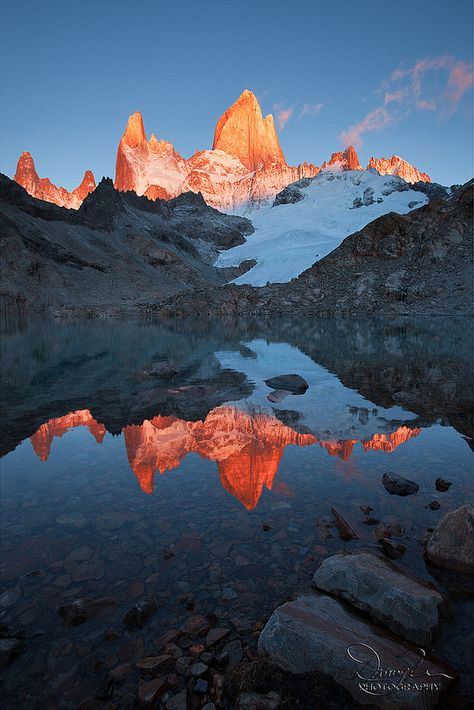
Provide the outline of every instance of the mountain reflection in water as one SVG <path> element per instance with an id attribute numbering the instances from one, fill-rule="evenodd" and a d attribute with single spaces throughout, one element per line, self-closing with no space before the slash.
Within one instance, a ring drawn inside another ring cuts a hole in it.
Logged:
<path id="1" fill-rule="evenodd" d="M 302 434 L 283 424 L 277 417 L 262 413 L 254 413 L 223 405 L 212 410 L 203 421 L 192 422 L 169 416 L 157 416 L 138 425 L 127 425 L 123 430 L 128 461 L 144 493 L 153 493 L 154 477 L 157 470 L 161 474 L 178 467 L 186 455 L 193 452 L 208 460 L 216 461 L 222 486 L 250 510 L 254 509 L 260 499 L 264 486 L 271 491 L 285 447 L 291 445 L 302 447 L 318 444 L 330 454 L 347 462 L 356 443 L 360 443 L 364 451 L 374 450 L 389 453 L 401 444 L 421 433 L 421 429 L 402 426 L 388 434 L 375 433 L 369 441 L 349 440 L 320 440 L 311 434 Z M 31 437 L 31 444 L 42 462 L 48 459 L 54 437 L 63 437 L 68 430 L 85 425 L 98 443 L 102 443 L 107 430 L 104 425 L 96 421 L 89 410 L 80 410 L 45 422 Z"/>
<path id="2" fill-rule="evenodd" d="M 322 560 L 343 550 L 382 553 L 379 538 L 393 522 L 400 527 L 393 540 L 405 549 L 399 564 L 430 582 L 432 572 L 424 562 L 420 541 L 442 516 L 472 498 L 472 332 L 464 319 L 399 319 L 327 320 L 166 323 L 145 320 L 61 322 L 28 320 L 6 323 L 0 341 L 2 375 L 0 591 L 3 623 L 26 634 L 26 651 L 3 671 L 2 698 L 8 707 L 86 707 L 110 670 L 162 652 L 156 641 L 169 629 L 181 629 L 192 615 L 208 615 L 253 644 L 253 631 L 283 599 L 311 589 L 313 574 Z M 472 668 L 472 654 L 463 640 L 473 627 L 470 606 L 458 601 L 442 654 L 456 668 Z M 115 604 L 78 627 L 64 627 L 57 610 L 74 599 L 95 599 L 110 596 Z M 292 373 L 302 376 L 309 386 L 305 393 L 269 402 L 268 378 Z M 135 603 L 152 595 L 159 609 L 141 630 L 125 632 L 122 619 Z M 419 484 L 418 494 L 404 497 L 390 495 L 381 482 L 388 469 Z M 343 543 L 334 524 L 333 507 L 350 523 L 358 538 Z M 136 694 L 138 679 L 134 676 L 120 686 Z M 444 493 L 436 489 L 438 476 L 452 483 Z"/>

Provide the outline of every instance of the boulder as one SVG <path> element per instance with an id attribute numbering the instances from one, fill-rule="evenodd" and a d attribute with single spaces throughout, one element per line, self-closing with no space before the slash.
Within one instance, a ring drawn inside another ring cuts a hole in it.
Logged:
<path id="1" fill-rule="evenodd" d="M 414 482 L 399 475 L 392 472 L 387 472 L 383 475 L 382 482 L 386 490 L 392 495 L 406 496 L 414 494 L 419 490 L 419 486 Z"/>
<path id="2" fill-rule="evenodd" d="M 458 572 L 467 574 L 474 575 L 474 508 L 471 504 L 467 503 L 459 508 L 444 515 L 438 523 L 428 541 L 426 549 L 426 558 L 435 565 Z"/>
<path id="3" fill-rule="evenodd" d="M 341 597 L 357 608 L 369 614 L 392 631 L 417 644 L 430 647 L 438 626 L 438 611 L 443 602 L 441 594 L 432 587 L 404 574 L 392 564 L 370 553 L 361 552 L 349 555 L 335 555 L 323 561 L 313 577 L 313 582 L 319 589 Z"/>
<path id="4" fill-rule="evenodd" d="M 296 374 L 289 374 L 285 375 L 282 375 L 264 380 L 266 385 L 274 390 L 285 390 L 292 394 L 300 395 L 305 393 L 309 386 L 302 376 Z"/>
<path id="5" fill-rule="evenodd" d="M 295 674 L 318 672 L 330 677 L 349 692 L 354 700 L 362 705 L 372 705 L 387 710 L 429 710 L 435 706 L 442 691 L 456 677 L 453 669 L 434 659 L 423 657 L 422 652 L 385 634 L 381 628 L 361 619 L 336 600 L 327 596 L 305 595 L 276 608 L 259 637 L 259 651 L 268 653 L 272 661 L 288 672 Z"/>

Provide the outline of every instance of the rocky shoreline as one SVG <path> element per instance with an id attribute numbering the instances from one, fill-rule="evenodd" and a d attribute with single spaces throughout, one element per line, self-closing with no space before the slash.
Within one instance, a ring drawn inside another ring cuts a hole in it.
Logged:
<path id="1" fill-rule="evenodd" d="M 154 654 L 137 654 L 137 645 L 126 660 L 109 663 L 106 645 L 123 636 L 132 642 L 158 610 L 159 602 L 151 595 L 141 598 L 123 615 L 122 624 L 102 631 L 101 651 L 88 662 L 97 677 L 96 693 L 75 705 L 67 701 L 67 684 L 63 683 L 63 706 L 81 709 L 146 707 L 170 710 L 216 710 L 221 707 L 242 710 L 286 710 L 297 707 L 312 709 L 322 704 L 335 710 L 366 707 L 399 710 L 458 707 L 468 709 L 473 680 L 459 684 L 459 672 L 443 659 L 443 645 L 438 643 L 441 627 L 451 621 L 455 599 L 467 591 L 474 572 L 474 507 L 468 503 L 443 516 L 422 542 L 426 563 L 449 575 L 449 582 L 430 583 L 413 575 L 382 543 L 395 537 L 403 539 L 404 532 L 398 524 L 385 525 L 378 522 L 369 506 L 361 506 L 365 524 L 378 528 L 379 550 L 351 549 L 350 524 L 335 507 L 332 520 L 318 522 L 329 535 L 331 527 L 347 545 L 339 552 L 323 559 L 313 574 L 312 589 L 296 590 L 292 597 L 276 607 L 271 615 L 256 622 L 234 619 L 233 623 L 221 620 L 214 614 L 195 614 L 192 592 L 181 593 L 179 601 L 190 613 L 181 627 L 172 627 L 153 640 Z M 62 624 L 67 628 L 84 627 L 84 643 L 87 638 L 87 621 L 104 615 L 114 606 L 114 598 L 78 598 L 57 609 Z M 0 658 L 2 667 L 14 663 L 28 646 L 30 636 L 2 625 L 0 635 Z M 403 478 L 393 496 L 414 495 L 410 482 Z M 438 478 L 437 490 L 441 497 L 451 484 Z M 3 607 L 15 602 L 8 590 L 0 599 Z M 399 557 L 403 556 L 403 544 L 398 544 Z M 173 550 L 164 550 L 163 555 L 174 556 Z"/>

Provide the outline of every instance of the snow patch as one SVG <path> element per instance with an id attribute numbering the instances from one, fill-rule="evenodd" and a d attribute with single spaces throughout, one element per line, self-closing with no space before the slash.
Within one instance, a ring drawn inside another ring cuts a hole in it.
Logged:
<path id="1" fill-rule="evenodd" d="M 326 169 L 317 175 L 306 188 L 299 188 L 305 199 L 293 204 L 265 205 L 253 210 L 250 215 L 255 231 L 244 244 L 220 253 L 215 265 L 220 267 L 237 266 L 244 260 L 256 259 L 257 265 L 233 281 L 234 283 L 261 286 L 270 283 L 286 282 L 297 276 L 333 250 L 349 235 L 361 229 L 376 218 L 390 212 L 405 214 L 413 210 L 408 203 L 416 201 L 416 209 L 429 202 L 427 196 L 418 191 L 407 189 L 407 183 L 400 178 L 392 176 L 382 176 L 374 170 L 341 172 Z M 369 187 L 372 191 L 373 203 L 355 207 L 353 202 L 359 198 L 363 203 L 364 193 Z"/>

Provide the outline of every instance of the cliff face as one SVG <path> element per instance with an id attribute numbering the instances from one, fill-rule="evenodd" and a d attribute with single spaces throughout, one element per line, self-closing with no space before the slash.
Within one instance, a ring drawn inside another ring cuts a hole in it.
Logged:
<path id="1" fill-rule="evenodd" d="M 95 189 L 96 185 L 93 173 L 89 169 L 85 172 L 84 177 L 80 185 L 69 193 L 65 188 L 56 186 L 47 178 L 40 178 L 37 173 L 33 159 L 29 152 L 23 152 L 19 158 L 14 179 L 18 184 L 25 188 L 28 193 L 38 199 L 53 203 L 60 206 L 72 209 L 78 209 L 87 195 Z"/>
<path id="2" fill-rule="evenodd" d="M 305 161 L 297 166 L 288 166 L 278 139 L 272 115 L 263 116 L 258 100 L 251 91 L 245 90 L 216 123 L 212 150 L 199 150 L 188 159 L 183 158 L 168 140 L 158 140 L 154 134 L 147 138 L 141 113 L 136 112 L 130 116 L 117 149 L 115 187 L 120 191 L 134 191 L 138 196 L 145 195 L 151 200 L 170 199 L 186 191 L 200 192 L 208 204 L 221 210 L 234 211 L 246 206 L 268 201 L 288 185 L 303 178 L 314 177 L 321 169 L 337 171 L 363 170 L 354 147 L 350 146 L 343 151 L 333 153 L 329 161 L 322 164 L 321 168 Z M 22 153 L 14 179 L 33 196 L 65 207 L 77 209 L 88 194 L 95 189 L 94 175 L 87 171 L 81 184 L 71 192 L 52 184 L 48 178 L 38 178 L 30 153 Z M 430 177 L 396 155 L 391 158 L 371 158 L 367 168 L 373 168 L 382 174 L 397 175 L 409 182 L 430 181 Z"/>
<path id="3" fill-rule="evenodd" d="M 420 171 L 408 162 L 393 154 L 391 158 L 377 158 L 371 157 L 366 169 L 375 169 L 382 175 L 395 175 L 400 177 L 409 183 L 426 182 L 432 182 L 429 175 Z"/>
<path id="4" fill-rule="evenodd" d="M 245 90 L 230 108 L 225 112 L 216 125 L 213 145 L 213 149 L 221 150 L 238 159 L 249 171 L 257 171 L 267 166 L 287 165 L 277 137 L 273 117 L 270 113 L 264 118 L 259 104 L 255 96 L 251 91 Z"/>
<path id="5" fill-rule="evenodd" d="M 153 133 L 147 140 L 141 114 L 137 112 L 130 117 L 117 151 L 115 187 L 119 190 L 133 190 L 140 195 L 144 194 L 151 199 L 161 198 L 168 199 L 187 191 L 200 192 L 208 205 L 224 210 L 232 211 L 248 203 L 257 203 L 272 197 L 289 183 L 304 177 L 314 176 L 319 170 L 316 166 L 306 163 L 293 167 L 287 165 L 276 134 L 273 118 L 270 114 L 264 118 L 257 100 L 252 92 L 244 91 L 234 104 L 220 118 L 216 126 L 212 150 L 198 151 L 186 161 L 167 140 L 157 140 Z"/>

